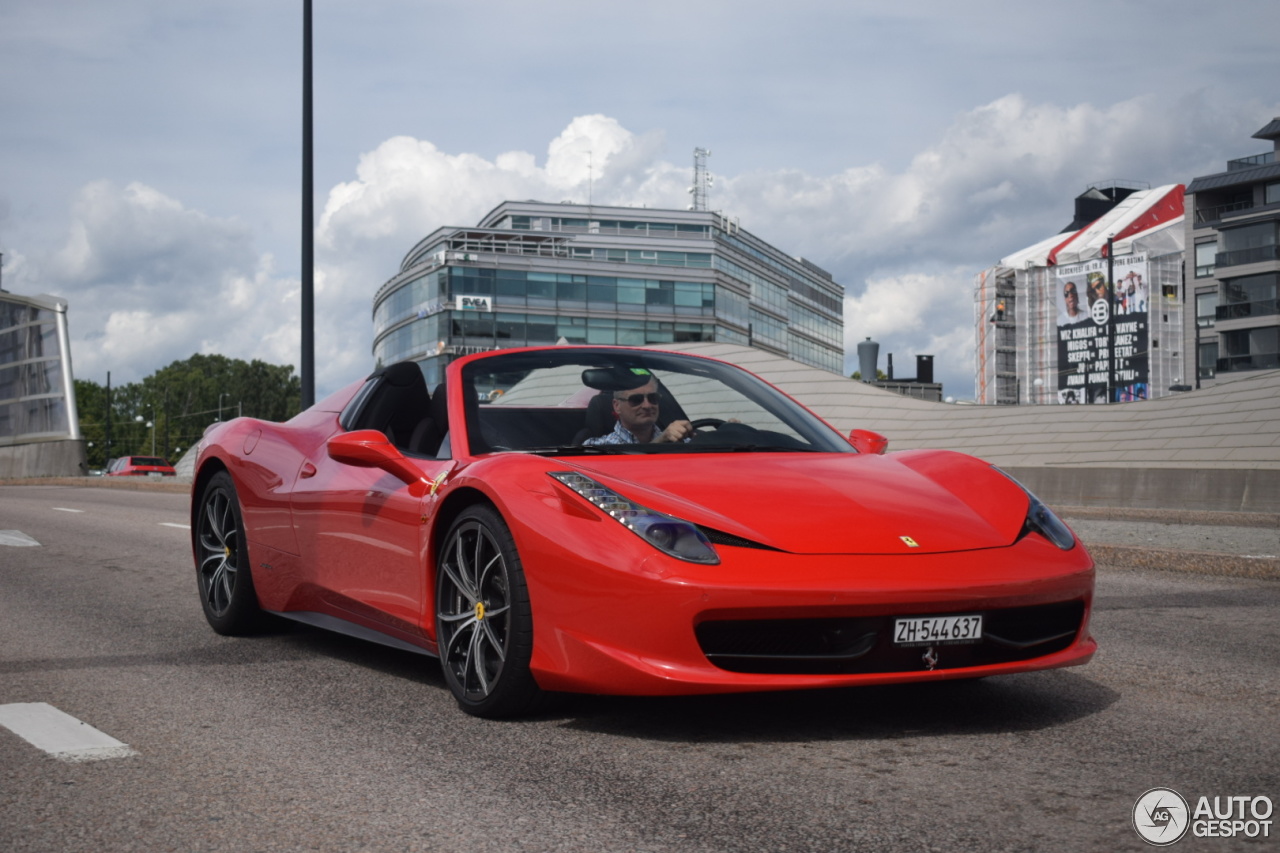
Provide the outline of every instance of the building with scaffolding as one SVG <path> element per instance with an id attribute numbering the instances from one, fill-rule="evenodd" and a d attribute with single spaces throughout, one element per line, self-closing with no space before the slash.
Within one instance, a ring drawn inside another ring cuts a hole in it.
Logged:
<path id="1" fill-rule="evenodd" d="M 1185 388 L 1183 312 L 1184 187 L 1180 184 L 1148 189 L 1116 182 L 1091 188 L 1076 200 L 1076 218 L 1065 230 L 1005 258 L 975 278 L 976 402 L 995 405 L 1120 402 L 1159 397 Z"/>
<path id="2" fill-rule="evenodd" d="M 739 227 L 736 221 L 693 204 L 684 211 L 508 200 L 471 227 L 442 227 L 424 238 L 406 256 L 398 273 L 377 291 L 373 304 L 374 358 L 379 365 L 408 359 L 420 362 L 428 383 L 439 382 L 445 364 L 459 355 L 496 348 L 558 343 L 640 345 L 703 341 L 727 342 L 760 348 L 837 374 L 843 371 L 843 287 L 816 264 L 790 256 Z"/>

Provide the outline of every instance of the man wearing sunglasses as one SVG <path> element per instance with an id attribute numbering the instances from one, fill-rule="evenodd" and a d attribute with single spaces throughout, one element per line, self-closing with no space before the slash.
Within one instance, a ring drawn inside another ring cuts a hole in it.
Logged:
<path id="1" fill-rule="evenodd" d="M 618 421 L 613 431 L 603 436 L 588 439 L 582 443 L 590 445 L 683 442 L 692 437 L 693 431 L 691 423 L 686 420 L 676 420 L 663 429 L 658 428 L 659 406 L 659 395 L 656 379 L 652 376 L 641 386 L 625 391 L 614 392 L 612 406 Z"/>

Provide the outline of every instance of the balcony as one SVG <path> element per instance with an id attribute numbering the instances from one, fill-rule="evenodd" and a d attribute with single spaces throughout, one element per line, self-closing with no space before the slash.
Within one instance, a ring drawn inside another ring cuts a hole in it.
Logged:
<path id="1" fill-rule="evenodd" d="M 1217 361 L 1217 373 L 1257 370 L 1268 370 L 1280 368 L 1280 353 L 1255 353 L 1225 357 L 1220 357 Z"/>
<path id="2" fill-rule="evenodd" d="M 1216 320 L 1231 320 L 1280 314 L 1280 300 L 1272 299 L 1252 302 L 1236 303 L 1230 303 L 1217 306 L 1215 313 Z"/>
<path id="3" fill-rule="evenodd" d="M 1225 204 L 1202 207 L 1197 207 L 1194 213 L 1196 227 L 1209 225 L 1218 222 L 1227 214 L 1240 211 L 1248 210 L 1254 207 L 1253 202 L 1243 200 Z"/>
<path id="4" fill-rule="evenodd" d="M 1215 269 L 1219 270 L 1224 267 L 1236 266 L 1246 264 L 1270 261 L 1280 259 L 1280 246 L 1276 245 L 1263 246 L 1224 252 L 1217 252 L 1215 260 Z"/>

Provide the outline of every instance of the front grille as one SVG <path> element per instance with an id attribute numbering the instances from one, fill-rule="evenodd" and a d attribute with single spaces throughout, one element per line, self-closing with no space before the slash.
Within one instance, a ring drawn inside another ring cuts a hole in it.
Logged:
<path id="1" fill-rule="evenodd" d="M 923 615 L 915 612 L 884 616 L 845 618 L 705 621 L 694 629 L 703 652 L 714 665 L 732 672 L 766 674 L 848 674 L 922 671 L 927 668 L 923 660 L 925 647 L 895 647 L 892 642 L 893 620 L 899 616 Z M 1078 635 L 1084 615 L 1084 602 L 1076 601 L 1043 605 L 982 611 L 964 610 L 956 614 L 983 614 L 984 640 L 969 644 L 939 645 L 934 648 L 937 658 L 934 670 L 951 669 L 1028 660 L 1066 649 Z"/>

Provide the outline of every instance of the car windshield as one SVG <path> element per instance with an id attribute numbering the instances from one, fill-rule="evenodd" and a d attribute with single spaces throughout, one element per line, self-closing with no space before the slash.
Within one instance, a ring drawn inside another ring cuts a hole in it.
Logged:
<path id="1" fill-rule="evenodd" d="M 854 452 L 848 442 L 817 418 L 750 373 L 724 363 L 671 353 L 585 348 L 558 348 L 545 350 L 503 352 L 467 363 L 462 372 L 469 446 L 472 453 L 518 451 L 560 455 L 620 453 L 779 452 Z M 662 443 L 649 441 L 619 427 L 628 405 L 657 411 L 656 432 L 678 421 L 690 421 L 692 429 L 684 440 Z"/>

